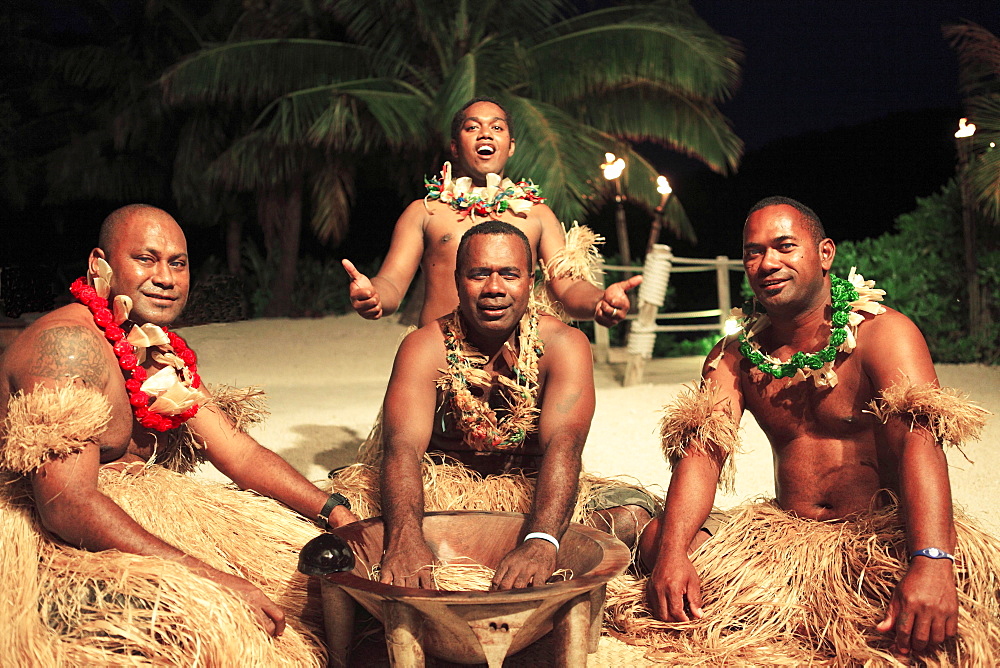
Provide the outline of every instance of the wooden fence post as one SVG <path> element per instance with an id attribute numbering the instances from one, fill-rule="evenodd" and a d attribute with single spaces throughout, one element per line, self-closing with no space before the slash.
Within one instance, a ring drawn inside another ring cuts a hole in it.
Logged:
<path id="1" fill-rule="evenodd" d="M 729 313 L 732 307 L 730 290 L 729 261 L 728 257 L 723 255 L 718 255 L 716 258 L 716 269 L 717 291 L 720 314 L 719 315 L 719 322 L 720 330 L 724 330 Z"/>

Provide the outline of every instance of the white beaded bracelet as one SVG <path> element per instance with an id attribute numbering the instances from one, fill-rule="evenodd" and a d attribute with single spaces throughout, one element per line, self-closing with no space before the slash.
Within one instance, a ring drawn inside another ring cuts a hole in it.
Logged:
<path id="1" fill-rule="evenodd" d="M 554 545 L 558 553 L 560 546 L 559 541 L 553 536 L 547 533 L 541 532 L 531 532 L 524 537 L 524 542 L 531 539 L 542 539 Z"/>

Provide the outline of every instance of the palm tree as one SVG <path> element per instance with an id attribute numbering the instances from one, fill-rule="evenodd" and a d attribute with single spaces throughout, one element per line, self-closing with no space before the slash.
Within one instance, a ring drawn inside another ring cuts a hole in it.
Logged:
<path id="1" fill-rule="evenodd" d="M 959 61 L 959 87 L 965 99 L 966 111 L 971 122 L 976 125 L 976 132 L 971 138 L 971 153 L 974 157 L 969 164 L 969 179 L 972 190 L 983 211 L 995 224 L 1000 223 L 1000 151 L 996 148 L 1000 140 L 1000 39 L 984 28 L 971 22 L 946 26 L 943 32 L 958 53 Z"/>
<path id="2" fill-rule="evenodd" d="M 977 234 L 977 212 L 972 201 L 994 225 L 1000 224 L 1000 150 L 995 149 L 1000 141 L 1000 40 L 982 26 L 969 22 L 944 27 L 945 37 L 949 39 L 959 58 L 959 86 L 964 98 L 967 116 L 977 128 L 973 136 L 959 139 L 959 179 L 963 194 L 963 223 L 970 331 L 976 337 L 988 336 L 992 321 L 986 292 L 981 284 L 977 253 L 983 253 L 987 241 Z"/>
<path id="3" fill-rule="evenodd" d="M 683 0 L 664 0 L 583 12 L 568 0 L 410 0 L 339 0 L 322 5 L 337 22 L 330 39 L 321 39 L 322 17 L 313 16 L 311 37 L 289 34 L 231 41 L 198 51 L 168 70 L 161 79 L 166 102 L 179 107 L 224 109 L 250 115 L 245 131 L 212 162 L 213 177 L 230 187 L 256 193 L 260 224 L 276 246 L 268 250 L 280 257 L 282 270 L 272 292 L 272 315 L 288 302 L 303 209 L 312 210 L 312 226 L 320 238 L 335 241 L 346 231 L 355 167 L 363 156 L 406 150 L 421 171 L 443 158 L 452 113 L 466 100 L 479 95 L 494 95 L 512 112 L 519 147 L 507 170 L 513 176 L 531 176 L 544 185 L 549 204 L 563 220 L 581 218 L 611 194 L 608 185 L 595 177 L 606 150 L 624 157 L 630 166 L 620 184 L 631 200 L 652 209 L 658 202 L 654 169 L 630 144 L 648 140 L 697 158 L 722 174 L 736 168 L 743 146 L 716 105 L 731 94 L 739 78 L 736 45 L 714 33 Z"/>
<path id="4" fill-rule="evenodd" d="M 166 66 L 202 44 L 194 13 L 186 10 L 184 1 L 165 3 L 149 0 L 125 5 L 111 5 L 101 2 L 63 3 L 64 21 L 70 19 L 78 32 L 69 46 L 64 46 L 60 35 L 49 36 L 52 43 L 37 41 L 25 45 L 35 51 L 40 70 L 47 74 L 38 87 L 50 86 L 44 97 L 50 102 L 47 115 L 61 122 L 57 148 L 45 156 L 48 167 L 47 204 L 69 204 L 91 198 L 116 203 L 143 201 L 169 204 L 173 149 L 177 127 L 166 111 L 154 83 Z"/>

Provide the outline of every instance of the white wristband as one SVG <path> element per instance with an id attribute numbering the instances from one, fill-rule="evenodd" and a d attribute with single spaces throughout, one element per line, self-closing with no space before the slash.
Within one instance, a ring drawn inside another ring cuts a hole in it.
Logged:
<path id="1" fill-rule="evenodd" d="M 524 541 L 525 542 L 531 539 L 542 539 L 554 545 L 558 553 L 560 546 L 559 541 L 553 536 L 547 533 L 541 532 L 531 532 L 525 536 Z"/>

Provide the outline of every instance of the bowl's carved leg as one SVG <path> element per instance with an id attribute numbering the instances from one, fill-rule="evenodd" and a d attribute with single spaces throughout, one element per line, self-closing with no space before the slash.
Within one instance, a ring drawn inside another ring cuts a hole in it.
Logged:
<path id="1" fill-rule="evenodd" d="M 321 587 L 324 624 L 327 639 L 329 668 L 347 668 L 348 649 L 352 639 L 355 614 L 355 602 L 342 588 L 323 579 Z"/>
<path id="2" fill-rule="evenodd" d="M 555 665 L 559 668 L 584 668 L 587 663 L 589 640 L 591 625 L 591 592 L 583 592 L 566 603 L 557 612 L 554 618 L 554 632 L 557 652 Z"/>
<path id="3" fill-rule="evenodd" d="M 602 629 L 607 585 L 602 584 L 590 591 L 590 626 L 589 630 L 587 650 L 589 654 L 595 653 L 598 649 Z"/>
<path id="4" fill-rule="evenodd" d="M 396 668 L 423 668 L 425 664 L 425 658 L 422 642 L 422 618 L 416 609 L 404 603 L 385 599 L 382 604 L 386 643 L 391 667 Z"/>

